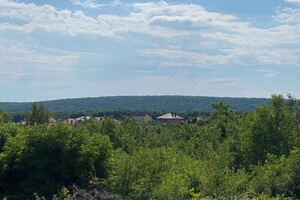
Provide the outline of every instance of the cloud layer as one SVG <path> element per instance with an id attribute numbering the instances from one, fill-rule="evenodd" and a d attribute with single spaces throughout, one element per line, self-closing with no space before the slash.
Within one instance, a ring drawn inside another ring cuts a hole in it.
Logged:
<path id="1" fill-rule="evenodd" d="M 165 66 L 182 66 L 185 62 L 187 66 L 198 66 L 200 67 L 233 62 L 243 62 L 241 57 L 249 57 L 262 63 L 271 64 L 286 64 L 299 65 L 300 37 L 300 7 L 285 7 L 278 9 L 273 17 L 279 24 L 270 28 L 257 28 L 248 23 L 238 19 L 236 16 L 206 11 L 202 6 L 193 4 L 169 4 L 163 1 L 155 2 L 126 4 L 126 8 L 130 11 L 125 15 L 100 14 L 95 17 L 89 16 L 81 11 L 63 10 L 59 10 L 52 6 L 48 5 L 39 6 L 32 3 L 22 3 L 4 0 L 0 1 L 0 17 L 7 19 L 18 20 L 18 23 L 6 22 L 5 21 L 0 24 L 0 31 L 15 31 L 29 33 L 38 30 L 43 30 L 47 32 L 59 32 L 70 36 L 87 35 L 92 35 L 120 39 L 125 39 L 130 34 L 143 34 L 151 37 L 165 39 L 165 41 L 170 40 L 169 44 L 176 45 L 176 50 L 167 47 L 141 50 L 142 55 L 165 58 L 161 64 Z M 192 42 L 196 43 L 200 46 L 208 40 L 211 44 L 210 48 L 217 50 L 212 54 L 196 52 L 190 48 Z M 81 1 L 77 0 L 72 0 L 73 4 L 93 9 L 102 7 L 105 4 L 99 4 L 92 0 Z M 299 0 L 286 0 L 290 3 L 299 3 Z M 181 41 L 190 40 L 186 45 Z"/>
<path id="2" fill-rule="evenodd" d="M 246 19 L 227 13 L 212 12 L 197 4 L 185 3 L 173 3 L 162 1 L 139 3 L 123 3 L 117 0 L 104 3 L 94 0 L 70 0 L 70 6 L 64 9 L 60 9 L 53 5 L 41 5 L 8 0 L 0 0 L 0 36 L 4 36 L 0 41 L 0 76 L 9 73 L 15 77 L 29 76 L 31 70 L 64 71 L 71 71 L 82 64 L 84 57 L 81 52 L 44 46 L 35 40 L 33 35 L 42 32 L 45 36 L 52 35 L 58 35 L 80 41 L 84 38 L 88 38 L 94 41 L 111 41 L 115 44 L 119 44 L 123 54 L 130 55 L 139 60 L 127 64 L 127 68 L 130 64 L 141 68 L 136 70 L 152 72 L 154 66 L 165 73 L 160 76 L 170 78 L 165 75 L 173 69 L 181 70 L 185 68 L 206 69 L 221 69 L 225 71 L 233 66 L 241 68 L 255 66 L 251 71 L 264 76 L 265 78 L 276 77 L 281 73 L 271 70 L 269 66 L 284 67 L 300 67 L 300 0 L 283 0 L 283 3 L 274 10 L 273 16 L 270 16 L 271 23 L 267 26 L 256 26 Z M 199 85 L 216 84 L 222 85 L 226 82 L 238 85 L 243 81 L 238 78 L 227 75 L 219 75 L 200 82 Z M 7 36 L 11 34 L 20 35 L 31 39 L 22 41 L 17 38 L 13 41 Z M 94 67 L 101 71 L 106 63 L 102 60 L 102 65 L 97 63 Z M 94 51 L 95 57 L 104 56 Z M 107 11 L 113 7 L 115 11 Z M 78 47 L 84 42 L 78 42 Z M 15 69 L 8 68 L 14 65 Z M 117 55 L 111 55 L 112 59 Z"/>

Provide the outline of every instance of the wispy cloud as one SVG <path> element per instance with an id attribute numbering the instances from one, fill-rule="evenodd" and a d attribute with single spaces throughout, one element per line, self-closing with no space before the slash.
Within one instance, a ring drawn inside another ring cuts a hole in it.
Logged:
<path id="1" fill-rule="evenodd" d="M 280 73 L 278 72 L 273 71 L 269 70 L 261 69 L 256 69 L 258 70 L 254 70 L 256 71 L 263 74 L 263 76 L 269 78 L 274 77 L 280 75 Z"/>
<path id="2" fill-rule="evenodd" d="M 66 71 L 72 70 L 72 66 L 77 62 L 80 56 L 76 53 L 68 52 L 56 49 L 51 49 L 38 46 L 29 46 L 17 41 L 8 41 L 2 39 L 0 42 L 0 69 L 4 70 L 8 70 L 13 65 L 15 70 L 17 68 L 23 68 L 22 71 L 28 71 L 51 70 Z"/>
<path id="3" fill-rule="evenodd" d="M 229 78 L 224 77 L 220 78 L 212 79 L 202 82 L 205 84 L 222 84 L 220 85 L 227 84 L 235 84 L 240 82 L 241 80 L 233 78 Z"/>
<path id="4" fill-rule="evenodd" d="M 104 7 L 111 6 L 120 6 L 125 5 L 120 1 L 122 0 L 114 0 L 107 3 L 99 3 L 98 1 L 92 0 L 70 0 L 73 5 L 80 6 L 84 8 L 93 9 L 103 9 Z"/>
<path id="5" fill-rule="evenodd" d="M 114 0 L 110 2 L 109 5 L 114 6 L 121 6 L 125 4 L 120 0 Z"/>
<path id="6" fill-rule="evenodd" d="M 299 3 L 300 5 L 300 0 L 285 0 L 286 2 L 291 3 L 297 3 L 295 4 Z"/>
<path id="7" fill-rule="evenodd" d="M 58 32 L 73 36 L 80 34 L 102 35 L 103 36 L 112 37 L 114 33 L 110 30 L 110 26 L 105 21 L 101 22 L 94 18 L 86 16 L 82 11 L 60 10 L 57 9 L 52 6 L 48 5 L 40 6 L 33 4 L 18 3 L 4 0 L 0 2 L 0 16 L 3 17 L 21 20 L 23 22 L 22 24 L 4 23 L 0 24 L 0 30 L 9 30 L 25 32 L 32 32 L 36 30 L 42 29 L 48 32 Z"/>
<path id="8" fill-rule="evenodd" d="M 179 50 L 165 49 L 145 49 L 147 50 L 142 50 L 141 49 L 140 54 L 147 57 L 155 57 L 162 58 L 160 65 L 162 66 L 169 67 L 194 67 L 207 68 L 208 66 L 221 64 L 219 65 L 225 64 L 229 61 L 231 60 L 231 55 L 208 55 L 210 54 L 196 52 Z"/>
<path id="9" fill-rule="evenodd" d="M 101 4 L 96 2 L 92 0 L 82 0 L 84 1 L 78 0 L 72 0 L 70 1 L 74 4 L 73 5 L 81 6 L 85 8 L 94 9 L 98 9 L 103 7 L 104 5 L 105 7 L 105 4 Z"/>
<path id="10" fill-rule="evenodd" d="M 300 23 L 300 8 L 292 7 L 284 7 L 286 8 L 282 8 L 276 11 L 276 16 L 275 14 L 274 19 L 282 23 Z M 299 4 L 300 6 L 300 3 Z"/>

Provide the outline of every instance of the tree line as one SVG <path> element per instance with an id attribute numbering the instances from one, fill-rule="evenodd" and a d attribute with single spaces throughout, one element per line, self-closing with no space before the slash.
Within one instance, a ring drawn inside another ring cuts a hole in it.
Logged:
<path id="1" fill-rule="evenodd" d="M 257 107 L 254 112 L 240 114 L 231 109 L 230 105 L 220 101 L 213 103 L 211 112 L 203 124 L 191 123 L 160 125 L 145 124 L 141 125 L 137 124 L 130 118 L 125 118 L 121 124 L 116 124 L 112 118 L 107 118 L 99 122 L 91 120 L 71 126 L 61 123 L 53 125 L 34 123 L 27 126 L 18 126 L 6 120 L 5 113 L 0 112 L 0 190 L 1 198 L 16 199 L 72 199 L 77 194 L 95 195 L 100 195 L 102 199 L 255 199 L 300 199 L 300 113 L 297 100 L 290 96 L 286 99 L 281 95 L 274 95 L 266 104 Z"/>
<path id="2" fill-rule="evenodd" d="M 180 112 L 194 111 L 203 112 L 211 112 L 211 103 L 221 101 L 231 105 L 237 112 L 250 112 L 254 111 L 256 106 L 266 103 L 268 99 L 264 98 L 241 98 L 219 97 L 191 96 L 115 96 L 111 97 L 80 98 L 76 99 L 65 99 L 48 101 L 38 102 L 50 111 L 54 113 L 73 112 L 82 112 L 95 111 L 99 112 L 124 110 L 137 111 L 153 111 Z M 4 102 L 0 102 L 0 109 L 10 113 L 22 113 L 30 111 L 32 103 L 28 102 L 24 103 L 20 102 L 14 103 Z"/>

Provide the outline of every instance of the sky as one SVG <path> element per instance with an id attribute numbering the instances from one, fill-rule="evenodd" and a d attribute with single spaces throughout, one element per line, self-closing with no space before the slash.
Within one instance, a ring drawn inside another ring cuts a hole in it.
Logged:
<path id="1" fill-rule="evenodd" d="M 300 98 L 300 0 L 172 0 L 168 1 L 78 0 L 0 0 L 0 102 L 9 102 L 40 101 L 67 98 L 134 95 L 180 95 L 230 97 L 269 97 L 273 94 L 284 94 L 291 93 L 295 98 Z"/>

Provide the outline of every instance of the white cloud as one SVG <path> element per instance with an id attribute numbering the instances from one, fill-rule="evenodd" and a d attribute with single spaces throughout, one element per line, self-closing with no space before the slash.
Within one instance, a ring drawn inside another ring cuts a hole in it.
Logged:
<path id="1" fill-rule="evenodd" d="M 0 16 L 8 18 L 17 19 L 23 21 L 23 24 L 12 24 L 4 23 L 0 24 L 0 30 L 10 30 L 26 32 L 31 32 L 37 29 L 42 29 L 49 32 L 59 32 L 73 36 L 80 34 L 85 34 L 100 35 L 110 37 L 114 36 L 110 26 L 107 22 L 103 21 L 101 22 L 94 18 L 86 16 L 82 11 L 59 10 L 49 5 L 40 6 L 33 4 L 18 3 L 4 0 L 0 2 Z"/>
<path id="2" fill-rule="evenodd" d="M 156 3 L 141 3 L 129 4 L 128 7 L 133 10 L 127 16 L 109 15 L 100 15 L 95 18 L 89 17 L 80 11 L 59 10 L 49 5 L 40 6 L 33 4 L 29 4 L 13 2 L 6 0 L 0 1 L 0 16 L 23 20 L 23 25 L 9 24 L 2 24 L 1 29 L 17 30 L 19 31 L 30 32 L 36 29 L 43 29 L 50 32 L 60 32 L 71 35 L 86 34 L 98 35 L 110 37 L 113 37 L 119 34 L 131 32 L 142 33 L 160 37 L 170 37 L 186 35 L 189 32 L 183 30 L 173 31 L 171 29 L 178 26 L 181 23 L 191 29 L 196 28 L 201 28 L 228 27 L 232 21 L 232 28 L 242 25 L 233 21 L 236 19 L 234 16 L 208 12 L 204 10 L 201 6 L 196 5 L 180 4 L 170 5 L 163 1 Z M 98 7 L 102 5 L 97 4 L 93 1 L 85 1 L 73 0 L 73 3 L 88 7 Z M 114 1 L 110 4 L 117 5 L 121 3 L 118 1 Z"/>
<path id="3" fill-rule="evenodd" d="M 170 4 L 163 1 L 155 2 L 127 4 L 127 14 L 119 15 L 105 14 L 101 14 L 95 17 L 88 16 L 83 11 L 59 10 L 50 5 L 39 6 L 32 3 L 22 3 L 5 0 L 0 1 L 0 17 L 14 19 L 21 21 L 21 23 L 6 22 L 0 23 L 0 31 L 15 31 L 28 33 L 41 29 L 48 32 L 57 32 L 72 36 L 76 36 L 82 34 L 115 38 L 121 38 L 126 39 L 131 33 L 136 34 L 143 34 L 148 36 L 162 39 L 166 43 L 178 47 L 175 49 L 164 47 L 156 47 L 152 49 L 147 48 L 138 52 L 145 57 L 162 58 L 161 66 L 191 66 L 210 67 L 213 65 L 222 65 L 230 63 L 242 63 L 245 56 L 255 59 L 260 62 L 268 64 L 288 64 L 299 65 L 300 39 L 300 9 L 296 7 L 289 7 L 278 9 L 273 17 L 278 23 L 278 25 L 270 28 L 253 27 L 250 23 L 243 21 L 232 15 L 206 11 L 202 6 L 193 4 Z M 71 0 L 74 4 L 88 8 L 101 8 L 104 4 L 98 4 L 95 0 Z M 210 48 L 205 46 L 201 54 L 190 47 L 195 43 L 200 45 L 205 43 L 210 44 Z M 214 49 L 219 52 L 212 54 L 204 53 L 208 49 Z M 122 1 L 116 0 L 108 4 L 110 5 L 121 5 Z M 299 2 L 299 0 L 288 0 L 288 2 L 293 3 Z M 184 43 L 189 39 L 190 43 Z M 160 46 L 159 40 L 156 46 Z"/>
<path id="4" fill-rule="evenodd" d="M 166 49 L 145 49 L 147 50 L 142 50 L 141 49 L 140 54 L 147 57 L 154 57 L 163 58 L 162 63 L 161 61 L 161 66 L 170 67 L 187 67 L 185 66 L 194 67 L 207 68 L 208 66 L 215 65 L 220 65 L 225 64 L 232 60 L 233 56 L 229 54 L 225 55 L 211 55 L 204 53 L 195 52 L 178 50 Z"/>
<path id="5" fill-rule="evenodd" d="M 300 3 L 300 0 L 285 0 L 286 2 L 291 3 L 296 3 L 294 4 Z"/>
<path id="6" fill-rule="evenodd" d="M 276 11 L 276 16 L 275 14 L 274 19 L 282 23 L 300 23 L 300 8 L 294 7 L 293 8 L 289 7 L 284 7 L 286 8 L 282 8 Z"/>
<path id="7" fill-rule="evenodd" d="M 72 67 L 79 59 L 79 54 L 75 53 L 67 52 L 56 49 L 50 49 L 37 46 L 29 46 L 22 43 L 18 41 L 8 41 L 2 39 L 0 42 L 0 70 L 8 72 L 13 72 L 17 71 L 15 75 L 19 75 L 31 73 L 34 71 L 68 71 L 73 70 Z"/>
<path id="8" fill-rule="evenodd" d="M 248 49 L 241 49 L 237 48 L 231 49 L 227 49 L 223 50 L 224 52 L 229 54 L 232 58 L 236 58 L 237 59 L 244 56 L 248 57 L 257 61 L 262 64 L 284 65 L 289 65 L 300 66 L 300 60 L 299 56 L 300 50 L 299 48 L 276 48 L 272 49 L 262 48 L 253 48 L 249 47 Z"/>
<path id="9" fill-rule="evenodd" d="M 207 80 L 208 81 L 202 82 L 205 84 L 223 84 L 221 85 L 228 84 L 235 84 L 240 82 L 241 80 L 233 78 L 229 78 L 223 77 L 224 78 L 219 78 Z"/>
<path id="10" fill-rule="evenodd" d="M 100 4 L 92 0 L 86 0 L 82 1 L 78 0 L 72 0 L 70 1 L 74 4 L 73 5 L 81 6 L 85 8 L 94 9 L 98 9 L 103 7 L 104 6 L 106 5 L 104 4 Z"/>
<path id="11" fill-rule="evenodd" d="M 30 45 L 18 40 L 8 40 L 1 38 L 0 41 L 0 83 L 2 91 L 6 90 L 4 99 L 9 99 L 12 101 L 22 101 L 48 99 L 56 98 L 64 96 L 69 88 L 73 87 L 76 80 L 78 80 L 81 74 L 76 67 L 79 60 L 83 55 L 80 53 L 75 53 L 53 48 L 47 48 L 37 45 Z"/>
<path id="12" fill-rule="evenodd" d="M 147 3 L 136 3 L 131 6 L 139 13 L 143 14 L 145 19 L 149 19 L 149 21 L 153 23 L 157 22 L 157 24 L 167 22 L 165 23 L 172 22 L 177 23 L 188 22 L 192 24 L 204 23 L 212 25 L 216 22 L 221 21 L 223 22 L 236 20 L 236 17 L 230 15 L 208 12 L 202 7 L 198 5 L 190 4 L 169 4 L 163 1 L 156 3 L 151 2 Z"/>
<path id="13" fill-rule="evenodd" d="M 114 0 L 110 2 L 109 5 L 112 6 L 119 6 L 123 5 L 123 2 L 120 0 Z"/>
<path id="14" fill-rule="evenodd" d="M 280 75 L 280 73 L 278 72 L 268 70 L 262 69 L 257 69 L 259 70 L 254 70 L 261 73 L 262 73 L 264 77 L 269 78 L 274 77 Z"/>
<path id="15" fill-rule="evenodd" d="M 125 5 L 120 1 L 122 0 L 113 0 L 108 3 L 98 3 L 97 1 L 93 0 L 70 0 L 73 5 L 80 6 L 84 8 L 93 9 L 104 9 L 104 7 L 111 6 L 120 6 Z"/>

